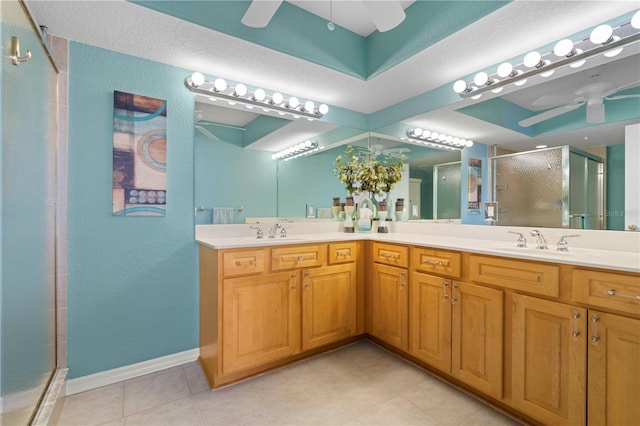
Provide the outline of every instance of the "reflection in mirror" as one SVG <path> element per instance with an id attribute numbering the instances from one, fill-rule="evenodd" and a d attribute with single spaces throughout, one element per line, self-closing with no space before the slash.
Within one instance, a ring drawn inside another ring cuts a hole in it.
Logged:
<path id="1" fill-rule="evenodd" d="M 329 218 L 332 198 L 338 196 L 344 201 L 346 190 L 333 173 L 336 157 L 344 153 L 347 145 L 352 145 L 359 156 L 375 155 L 387 155 L 399 159 L 409 165 L 409 179 L 403 179 L 389 195 L 391 199 L 405 198 L 406 210 L 405 219 L 433 219 L 434 199 L 433 175 L 435 166 L 460 160 L 460 151 L 444 151 L 406 142 L 398 138 L 376 133 L 365 133 L 356 137 L 343 141 L 338 145 L 315 154 L 289 161 L 280 161 L 278 167 L 278 215 L 286 217 L 299 217 L 303 215 L 307 204 L 314 204 L 319 214 Z M 455 204 L 458 212 L 456 219 L 460 218 L 460 197 Z"/>

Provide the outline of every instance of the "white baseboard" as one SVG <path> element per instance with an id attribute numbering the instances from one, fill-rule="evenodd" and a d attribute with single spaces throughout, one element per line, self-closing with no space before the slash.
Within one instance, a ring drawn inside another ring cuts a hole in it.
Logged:
<path id="1" fill-rule="evenodd" d="M 97 373 L 68 380 L 66 390 L 66 395 L 70 395 L 126 380 L 194 361 L 198 359 L 199 353 L 199 348 L 189 350 L 121 367 Z"/>

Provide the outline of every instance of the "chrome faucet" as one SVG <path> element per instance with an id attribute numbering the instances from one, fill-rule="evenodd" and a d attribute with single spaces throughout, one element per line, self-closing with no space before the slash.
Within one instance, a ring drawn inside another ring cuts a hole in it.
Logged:
<path id="1" fill-rule="evenodd" d="M 278 223 L 275 223 L 269 230 L 269 234 L 268 238 L 271 239 L 275 238 L 277 231 L 279 229 L 283 227 Z"/>
<path id="2" fill-rule="evenodd" d="M 532 237 L 536 237 L 537 239 L 537 244 L 536 248 L 539 249 L 548 249 L 548 245 L 546 240 L 540 231 L 536 230 L 532 230 L 530 234 Z"/>
<path id="3" fill-rule="evenodd" d="M 522 233 L 511 231 L 507 231 L 510 233 L 518 235 L 517 243 L 517 247 L 520 248 L 526 248 L 527 246 L 527 241 L 525 237 Z"/>
<path id="4" fill-rule="evenodd" d="M 580 235 L 576 234 L 572 234 L 574 235 L 565 235 L 560 238 L 556 245 L 557 247 L 557 251 L 561 251 L 565 252 L 569 251 L 568 248 L 568 243 L 565 238 L 574 237 L 580 237 Z"/>

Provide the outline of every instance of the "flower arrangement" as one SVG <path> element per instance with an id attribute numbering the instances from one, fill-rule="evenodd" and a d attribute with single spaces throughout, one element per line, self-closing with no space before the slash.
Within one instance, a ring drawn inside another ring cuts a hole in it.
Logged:
<path id="1" fill-rule="evenodd" d="M 347 192 L 357 194 L 364 192 L 381 195 L 390 191 L 401 180 L 402 176 L 403 165 L 402 161 L 393 161 L 390 156 L 386 155 L 381 160 L 371 157 L 361 161 L 354 151 L 352 146 L 348 145 L 346 151 L 346 156 L 340 155 L 336 158 L 336 166 L 333 172 L 344 185 Z"/>

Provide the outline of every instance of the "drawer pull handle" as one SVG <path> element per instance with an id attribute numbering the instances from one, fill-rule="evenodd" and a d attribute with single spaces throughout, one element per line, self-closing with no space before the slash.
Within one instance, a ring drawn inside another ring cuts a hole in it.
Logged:
<path id="1" fill-rule="evenodd" d="M 443 262 L 439 260 L 434 260 L 429 258 L 425 258 L 422 263 L 425 264 L 429 264 L 439 266 L 443 265 Z"/>
<path id="2" fill-rule="evenodd" d="M 291 274 L 290 277 L 293 281 L 293 285 L 292 285 L 291 289 L 295 291 L 297 288 L 296 278 L 296 274 Z"/>
<path id="3" fill-rule="evenodd" d="M 580 332 L 576 330 L 574 330 L 571 334 L 572 337 L 575 338 L 579 337 L 580 336 Z"/>
<path id="4" fill-rule="evenodd" d="M 395 254 L 391 253 L 382 253 L 381 252 L 380 257 L 384 257 L 392 259 L 395 259 Z"/>
<path id="5" fill-rule="evenodd" d="M 593 331 L 591 338 L 592 345 L 597 346 L 600 339 L 600 337 L 598 334 L 598 323 L 601 319 L 595 314 L 591 316 L 591 319 Z"/>
<path id="6" fill-rule="evenodd" d="M 340 250 L 336 252 L 336 256 L 351 256 L 351 250 L 349 249 L 345 250 Z"/>
<path id="7" fill-rule="evenodd" d="M 255 264 L 254 261 L 250 260 L 250 261 L 243 262 L 239 261 L 235 261 L 234 265 L 237 267 L 246 266 L 252 266 Z"/>
<path id="8" fill-rule="evenodd" d="M 611 296 L 615 296 L 616 295 L 616 291 L 612 289 L 610 290 L 609 291 L 608 289 L 607 294 Z"/>
<path id="9" fill-rule="evenodd" d="M 455 294 L 456 293 L 455 290 L 459 287 L 454 283 L 452 286 L 452 293 L 451 304 L 454 305 L 457 301 L 458 300 Z"/>
<path id="10" fill-rule="evenodd" d="M 297 258 L 298 261 L 302 261 L 304 260 L 304 256 L 303 255 L 299 255 Z"/>
<path id="11" fill-rule="evenodd" d="M 619 297 L 635 299 L 636 300 L 640 300 L 640 295 L 636 295 L 623 293 L 618 293 L 618 291 L 614 289 L 606 290 L 606 294 L 610 296 L 615 296 Z"/>
<path id="12" fill-rule="evenodd" d="M 405 275 L 406 275 L 404 271 L 401 271 L 400 274 L 400 284 L 399 282 L 400 287 L 405 287 L 406 283 L 404 282 L 405 280 Z"/>

